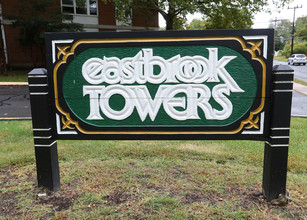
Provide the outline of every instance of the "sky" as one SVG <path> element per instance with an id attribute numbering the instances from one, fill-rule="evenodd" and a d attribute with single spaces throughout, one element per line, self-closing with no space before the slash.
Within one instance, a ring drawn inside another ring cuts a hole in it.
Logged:
<path id="1" fill-rule="evenodd" d="M 270 13 L 261 12 L 255 15 L 254 23 L 253 28 L 268 28 L 271 20 L 275 20 L 287 19 L 292 22 L 293 20 L 294 9 L 292 8 L 296 7 L 296 6 L 301 7 L 302 5 L 302 8 L 297 8 L 295 11 L 295 19 L 299 18 L 297 17 L 307 16 L 307 0 L 294 0 L 283 8 L 279 9 L 272 5 L 270 7 L 272 11 L 271 15 Z M 289 7 L 293 9 L 286 9 Z"/>
<path id="2" fill-rule="evenodd" d="M 287 9 L 288 7 L 292 8 L 296 6 L 302 6 L 302 8 L 297 8 L 295 11 L 295 19 L 299 18 L 297 17 L 307 16 L 307 0 L 293 0 L 292 2 L 287 5 L 283 8 L 279 9 L 277 8 L 273 5 L 272 4 L 269 6 L 272 12 L 270 13 L 261 12 L 257 13 L 254 17 L 254 23 L 253 28 L 268 28 L 271 20 L 274 20 L 289 19 L 292 23 L 293 19 L 293 9 Z M 192 15 L 188 15 L 187 18 L 188 22 L 190 22 L 195 18 L 202 18 L 201 14 L 196 14 Z M 165 27 L 165 22 L 161 15 L 159 15 L 159 23 L 160 27 Z"/>

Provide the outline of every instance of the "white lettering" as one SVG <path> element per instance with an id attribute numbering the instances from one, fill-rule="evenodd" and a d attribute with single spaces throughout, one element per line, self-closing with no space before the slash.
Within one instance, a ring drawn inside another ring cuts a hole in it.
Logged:
<path id="1" fill-rule="evenodd" d="M 87 119 L 90 120 L 101 120 L 103 119 L 100 114 L 100 110 L 107 117 L 114 120 L 123 120 L 130 117 L 135 108 L 142 122 L 149 116 L 152 121 L 154 121 L 162 105 L 169 118 L 181 121 L 191 119 L 200 119 L 198 112 L 198 107 L 203 111 L 207 119 L 225 120 L 232 113 L 232 104 L 227 97 L 222 94 L 229 94 L 229 90 L 225 84 L 221 85 L 216 85 L 213 89 L 213 96 L 216 102 L 220 104 L 222 108 L 222 110 L 213 109 L 209 103 L 209 100 L 211 96 L 210 90 L 206 85 L 200 84 L 180 84 L 176 85 L 161 85 L 158 90 L 153 100 L 152 99 L 146 86 L 143 85 L 135 86 L 111 85 L 106 87 L 104 86 L 84 86 L 84 95 L 90 95 L 90 113 Z M 120 110 L 116 110 L 111 107 L 109 101 L 113 95 L 120 95 L 125 101 L 124 107 Z"/>
<path id="2" fill-rule="evenodd" d="M 83 96 L 88 95 L 89 95 L 90 105 L 90 113 L 88 117 L 86 118 L 89 120 L 101 120 L 103 119 L 100 114 L 99 111 L 99 95 L 101 95 L 101 86 L 84 86 L 83 89 Z"/>
<path id="3" fill-rule="evenodd" d="M 230 62 L 236 58 L 236 56 L 224 56 L 218 60 L 218 48 L 207 48 L 209 55 L 208 59 L 199 55 L 193 56 L 184 56 L 176 55 L 167 60 L 159 56 L 153 56 L 153 49 L 143 49 L 137 53 L 134 57 L 128 57 L 121 59 L 116 57 L 90 58 L 82 65 L 82 74 L 85 80 L 94 86 L 88 85 L 83 87 L 83 96 L 89 95 L 89 102 L 90 106 L 88 120 L 104 120 L 103 116 L 115 120 L 123 120 L 131 116 L 135 110 L 138 114 L 141 121 L 145 121 L 148 116 L 153 122 L 162 107 L 169 117 L 175 120 L 182 121 L 191 119 L 200 120 L 199 112 L 202 111 L 206 119 L 211 120 L 224 120 L 230 117 L 234 107 L 229 99 L 230 92 L 245 92 L 238 85 L 228 72 L 225 67 Z M 115 95 L 119 95 L 124 101 L 124 106 L 120 109 L 114 109 L 110 103 L 110 98 Z M 145 83 L 156 84 L 160 84 L 153 98 L 148 89 Z M 211 106 L 210 100 L 214 101 L 221 106 L 218 110 Z M 203 83 L 221 83 L 214 86 L 211 93 L 209 87 Z M 109 84 L 108 86 L 97 86 L 102 83 Z"/>

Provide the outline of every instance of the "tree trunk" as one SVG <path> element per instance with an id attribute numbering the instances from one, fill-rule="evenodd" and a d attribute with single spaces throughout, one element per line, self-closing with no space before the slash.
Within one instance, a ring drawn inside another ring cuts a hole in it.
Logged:
<path id="1" fill-rule="evenodd" d="M 166 30 L 173 30 L 173 23 L 171 22 L 166 22 Z"/>
<path id="2" fill-rule="evenodd" d="M 4 46 L 2 34 L 2 24 L 0 19 L 0 75 L 7 75 L 7 70 L 6 59 L 5 55 Z"/>
<path id="3" fill-rule="evenodd" d="M 166 30 L 173 30 L 174 18 L 173 16 L 168 14 L 165 18 L 164 16 L 166 23 Z"/>

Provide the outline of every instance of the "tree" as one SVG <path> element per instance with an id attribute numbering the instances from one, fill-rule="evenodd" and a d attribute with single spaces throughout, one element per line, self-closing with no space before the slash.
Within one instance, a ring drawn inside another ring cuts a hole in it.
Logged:
<path id="1" fill-rule="evenodd" d="M 303 17 L 297 18 L 296 23 L 296 30 L 295 35 L 296 39 L 296 43 L 294 46 L 294 52 L 296 53 L 300 53 L 307 54 L 307 16 L 305 16 Z"/>
<path id="2" fill-rule="evenodd" d="M 286 20 L 281 20 L 277 25 L 275 28 L 275 50 L 283 50 L 282 54 L 287 57 L 291 55 L 291 48 L 290 44 L 292 28 L 292 24 L 290 21 Z M 302 53 L 307 54 L 307 16 L 303 17 L 298 17 L 295 23 L 295 39 L 293 49 L 293 53 Z M 273 28 L 273 24 L 271 24 L 270 27 Z"/>
<path id="3" fill-rule="evenodd" d="M 307 16 L 302 17 L 298 18 L 297 17 L 296 24 L 296 30 L 295 34 L 299 41 L 299 42 L 306 41 L 307 41 Z"/>
<path id="4" fill-rule="evenodd" d="M 207 15 L 206 24 L 207 29 L 230 29 L 251 28 L 251 27 L 253 23 L 252 21 L 253 17 L 252 13 L 249 12 L 249 8 L 247 7 L 237 8 L 237 6 L 233 6 L 231 3 L 223 5 L 217 6 L 213 9 L 211 13 Z"/>
<path id="5" fill-rule="evenodd" d="M 117 9 L 118 10 L 136 9 L 148 14 L 149 11 L 154 11 L 160 13 L 166 22 L 166 30 L 173 30 L 177 17 L 185 17 L 189 13 L 193 14 L 197 12 L 201 13 L 210 20 L 209 24 L 212 29 L 218 26 L 226 27 L 219 25 L 220 21 L 223 21 L 223 25 L 232 28 L 248 28 L 252 23 L 252 17 L 254 13 L 259 11 L 269 4 L 269 2 L 265 0 L 232 0 L 234 1 L 225 0 L 157 0 L 100 0 L 104 2 L 112 2 Z M 283 6 L 291 0 L 273 1 L 278 7 Z"/>
<path id="6" fill-rule="evenodd" d="M 22 46 L 30 48 L 32 61 L 34 66 L 38 65 L 37 64 L 37 60 L 34 60 L 33 53 L 33 49 L 38 48 L 43 55 L 45 50 L 44 41 L 44 32 L 49 32 L 77 31 L 82 29 L 80 24 L 76 24 L 72 22 L 72 16 L 63 15 L 60 9 L 55 5 L 55 1 L 51 0 L 30 0 L 26 1 L 26 5 L 24 0 L 17 0 L 20 2 L 14 10 L 14 14 L 6 15 L 5 16 L 13 21 L 12 26 L 20 30 L 19 35 L 19 41 Z M 45 61 L 44 56 L 42 56 L 42 64 Z"/>
<path id="7" fill-rule="evenodd" d="M 307 41 L 303 41 L 305 42 L 295 44 L 293 49 L 293 53 L 303 54 L 307 54 Z"/>
<path id="8" fill-rule="evenodd" d="M 188 26 L 187 29 L 192 30 L 202 30 L 206 29 L 205 21 L 202 19 L 193 19 Z"/>
<path id="9" fill-rule="evenodd" d="M 287 42 L 290 42 L 291 38 L 292 23 L 288 20 L 282 20 L 278 22 L 275 27 L 275 49 L 276 51 L 283 50 Z M 273 24 L 271 23 L 269 27 L 272 28 L 274 28 Z"/>
<path id="10" fill-rule="evenodd" d="M 304 42 L 296 44 L 294 44 L 293 51 L 294 54 L 307 54 L 307 43 L 305 40 Z M 291 48 L 290 44 L 286 44 L 283 51 L 282 50 L 282 55 L 286 56 L 284 57 L 289 57 L 291 54 Z"/>

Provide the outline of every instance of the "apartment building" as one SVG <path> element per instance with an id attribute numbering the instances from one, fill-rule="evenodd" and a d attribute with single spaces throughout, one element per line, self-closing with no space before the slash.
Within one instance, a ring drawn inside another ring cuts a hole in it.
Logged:
<path id="1" fill-rule="evenodd" d="M 73 17 L 73 22 L 82 24 L 83 28 L 83 31 L 89 32 L 108 31 L 127 31 L 150 30 L 158 30 L 158 14 L 153 11 L 150 15 L 146 15 L 141 11 L 136 11 L 130 10 L 126 11 L 125 16 L 127 17 L 126 22 L 116 21 L 116 9 L 112 3 L 105 3 L 100 0 L 54 0 L 54 7 L 58 8 L 62 13 L 72 15 Z M 12 27 L 12 21 L 5 18 L 5 16 L 1 16 L 1 25 L 2 35 L 7 64 L 12 67 L 24 67 L 33 65 L 33 59 L 37 60 L 37 66 L 42 65 L 42 59 L 45 55 L 43 51 L 41 51 L 37 48 L 30 48 L 21 46 L 18 39 L 20 30 Z M 27 8 L 28 1 L 10 0 L 5 0 L 0 2 L 0 7 L 2 12 L 1 15 L 12 14 L 16 13 L 16 6 L 22 4 Z"/>

